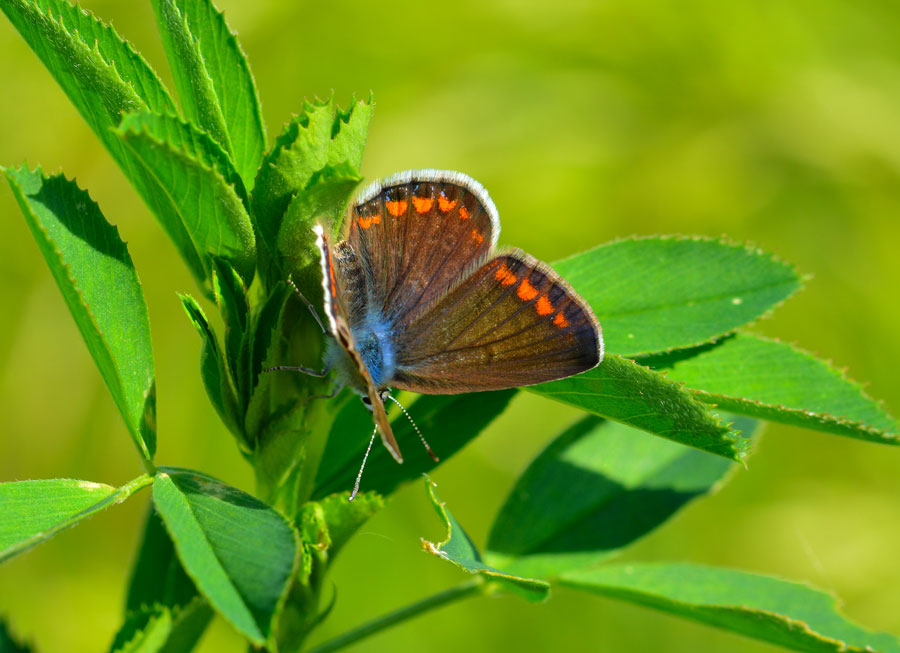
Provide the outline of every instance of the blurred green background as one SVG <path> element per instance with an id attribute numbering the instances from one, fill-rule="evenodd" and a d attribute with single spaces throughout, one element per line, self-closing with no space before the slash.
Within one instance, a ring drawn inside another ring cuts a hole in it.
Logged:
<path id="1" fill-rule="evenodd" d="M 514 244 L 547 261 L 630 234 L 697 233 L 755 242 L 815 276 L 805 291 L 756 327 L 833 360 L 900 415 L 898 319 L 900 307 L 900 4 L 860 0 L 629 2 L 482 0 L 450 3 L 219 1 L 249 56 L 260 90 L 271 140 L 305 97 L 334 95 L 342 103 L 373 90 L 377 104 L 363 171 L 370 179 L 413 166 L 460 169 L 485 183 L 501 212 L 504 244 Z M 705 561 L 806 580 L 840 595 L 846 613 L 868 627 L 900 633 L 900 449 L 773 425 L 749 465 L 715 496 L 696 503 L 628 553 L 636 559 Z M 197 370 L 199 342 L 174 293 L 195 290 L 192 280 L 155 222 L 52 79 L 6 20 L 1 20 L 0 164 L 28 162 L 77 177 L 129 243 L 149 304 L 157 369 L 160 461 L 207 471 L 252 492 L 252 476 L 204 396 Z M 0 443 L 0 481 L 63 476 L 120 484 L 142 471 L 130 440 L 9 192 L 0 193 Z M 774 648 L 642 609 L 560 589 L 548 604 L 536 607 L 515 598 L 470 600 L 384 633 L 353 651 L 457 650 L 770 651 Z M 42 651 L 104 651 L 118 626 L 128 571 L 149 495 L 145 492 L 0 568 L 0 612 Z M 313 642 L 462 580 L 457 569 L 421 552 L 418 537 L 439 538 L 440 527 L 418 484 L 408 487 L 349 544 L 333 572 L 339 602 Z M 529 395 L 435 475 L 440 494 L 479 543 L 516 476 L 547 440 L 574 417 L 571 410 Z M 83 3 L 133 42 L 172 87 L 148 2 L 87 0 Z M 218 621 L 203 641 L 203 651 L 242 650 L 230 628 Z"/>

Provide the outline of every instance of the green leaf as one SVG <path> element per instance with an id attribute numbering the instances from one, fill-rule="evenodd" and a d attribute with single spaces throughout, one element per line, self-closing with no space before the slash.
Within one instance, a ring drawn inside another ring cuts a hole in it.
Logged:
<path id="1" fill-rule="evenodd" d="M 207 136 L 188 123 L 167 115 L 140 112 L 126 115 L 115 132 L 127 147 L 129 158 L 143 183 L 139 188 L 146 202 L 170 233 L 179 223 L 188 235 L 195 250 L 201 256 L 205 278 L 210 275 L 212 256 L 228 260 L 248 284 L 252 279 L 255 266 L 255 239 L 248 211 L 248 200 L 242 183 L 221 148 Z"/>
<path id="2" fill-rule="evenodd" d="M 4 620 L 0 617 L 0 653 L 32 653 L 32 648 L 28 645 L 22 643 L 14 637 Z"/>
<path id="3" fill-rule="evenodd" d="M 258 174 L 252 198 L 254 218 L 260 239 L 261 270 L 268 285 L 285 278 L 278 243 L 283 218 L 293 198 L 311 183 L 313 175 L 328 166 L 337 167 L 343 164 L 358 172 L 361 162 L 373 105 L 371 101 L 355 101 L 346 112 L 334 109 L 333 100 L 305 105 L 303 112 L 288 123 L 264 158 Z M 294 257 L 301 253 L 290 252 Z"/>
<path id="4" fill-rule="evenodd" d="M 850 622 L 836 611 L 834 598 L 809 586 L 776 578 L 739 571 L 684 563 L 652 563 L 608 566 L 564 573 L 561 580 L 564 585 L 631 602 L 795 650 L 814 652 L 860 653 L 874 651 L 885 653 L 900 651 L 900 642 L 892 635 L 870 632 Z"/>
<path id="5" fill-rule="evenodd" d="M 31 548 L 62 530 L 77 523 L 110 506 L 124 501 L 134 493 L 152 482 L 152 477 L 143 475 L 119 488 L 86 481 L 62 479 L 10 482 L 0 484 L 0 503 L 3 507 L 3 518 L 0 522 L 0 563 Z"/>
<path id="6" fill-rule="evenodd" d="M 252 188 L 266 143 L 266 137 L 256 85 L 245 56 L 236 37 L 228 27 L 223 13 L 216 9 L 209 0 L 154 0 L 153 4 L 166 53 L 185 115 L 214 138 L 230 156 L 248 188 Z"/>
<path id="7" fill-rule="evenodd" d="M 793 268 L 758 249 L 719 240 L 670 236 L 626 239 L 596 248 L 554 264 L 554 268 L 573 286 L 592 307 L 602 326 L 607 351 L 630 357 L 640 354 L 696 345 L 732 331 L 764 315 L 800 288 L 801 281 Z"/>
<path id="8" fill-rule="evenodd" d="M 329 558 L 333 559 L 354 533 L 372 516 L 385 506 L 384 498 L 375 492 L 359 492 L 352 503 L 348 501 L 350 492 L 343 492 L 326 497 L 319 502 L 323 511 L 324 520 L 327 525 L 330 539 Z"/>
<path id="9" fill-rule="evenodd" d="M 214 267 L 213 284 L 214 295 L 225 326 L 225 347 L 226 357 L 240 400 L 249 395 L 249 332 L 250 310 L 246 289 L 240 277 L 226 261 L 214 258 L 212 262 Z"/>
<path id="10" fill-rule="evenodd" d="M 483 392 L 460 395 L 422 395 L 407 409 L 435 453 L 443 460 L 449 459 L 504 411 L 515 394 L 515 389 L 493 392 Z M 332 428 L 316 477 L 316 487 L 312 498 L 320 498 L 335 492 L 342 492 L 352 488 L 373 428 L 371 414 L 367 412 L 360 401 L 352 399 L 341 409 Z M 438 465 L 429 456 L 419 440 L 418 435 L 405 415 L 398 413 L 390 422 L 404 456 L 404 464 L 398 465 L 383 446 L 375 444 L 367 461 L 361 484 L 361 490 L 374 490 L 385 497 L 395 491 L 399 485 L 418 478 Z"/>
<path id="11" fill-rule="evenodd" d="M 225 360 L 220 350 L 217 338 L 199 304 L 189 295 L 181 295 L 182 306 L 201 338 L 201 374 L 207 394 L 223 422 L 245 447 L 251 448 L 243 428 L 237 395 Z"/>
<path id="12" fill-rule="evenodd" d="M 731 460 L 742 461 L 747 452 L 748 442 L 735 434 L 708 411 L 708 407 L 693 397 L 691 392 L 657 372 L 614 354 L 606 354 L 602 363 L 593 369 L 577 376 L 525 388 L 530 391 L 622 423 Z"/>
<path id="13" fill-rule="evenodd" d="M 144 608 L 129 614 L 124 624 L 117 634 L 110 648 L 110 653 L 188 653 L 193 650 L 209 623 L 213 615 L 212 610 L 202 597 L 197 596 L 186 605 L 173 607 L 165 605 L 160 605 Z"/>
<path id="14" fill-rule="evenodd" d="M 431 554 L 448 561 L 469 574 L 478 574 L 491 583 L 495 589 L 509 591 L 519 595 L 530 601 L 540 602 L 549 597 L 550 585 L 545 581 L 520 576 L 502 571 L 487 565 L 483 562 L 480 554 L 468 536 L 444 504 L 438 498 L 435 491 L 436 484 L 426 477 L 426 486 L 430 500 L 446 530 L 446 536 L 442 541 L 435 543 L 422 539 L 422 549 Z"/>
<path id="15" fill-rule="evenodd" d="M 552 578 L 569 569 L 595 563 L 613 555 L 661 525 L 689 502 L 710 493 L 735 465 L 728 460 L 670 442 L 622 425 L 587 416 L 562 433 L 531 464 L 517 482 L 492 525 L 487 546 L 487 562 L 516 573 L 543 578 Z M 735 425 L 748 438 L 757 424 L 754 420 L 743 418 Z"/>
<path id="16" fill-rule="evenodd" d="M 153 489 L 154 502 L 175 545 L 179 558 L 198 589 L 215 609 L 256 646 L 270 645 L 276 619 L 283 605 L 298 559 L 299 538 L 295 530 L 282 515 L 254 497 L 195 471 L 166 468 L 157 473 Z"/>
<path id="17" fill-rule="evenodd" d="M 105 25 L 88 12 L 63 0 L 3 0 L 0 7 L 50 72 L 89 126 L 107 149 L 142 197 L 150 204 L 153 197 L 167 191 L 159 183 L 142 172 L 114 131 L 124 114 L 148 109 L 157 114 L 175 114 L 176 106 L 155 73 L 138 53 L 110 27 Z M 160 220 L 162 225 L 196 278 L 202 282 L 206 277 L 206 271 L 189 235 L 181 222 Z"/>
<path id="18" fill-rule="evenodd" d="M 145 528 L 130 580 L 126 602 L 126 618 L 110 648 L 111 652 L 139 651 L 146 653 L 153 651 L 191 651 L 205 630 L 212 617 L 212 612 L 205 600 L 199 596 L 194 584 L 187 575 L 176 555 L 173 543 L 166 530 L 159 515 L 151 505 L 145 524 Z"/>
<path id="19" fill-rule="evenodd" d="M 696 399 L 717 405 L 722 409 L 763 419 L 881 443 L 900 445 L 900 426 L 881 406 L 866 395 L 859 385 L 814 356 L 787 344 L 750 334 L 741 333 L 715 344 L 680 352 L 646 358 L 642 362 L 656 368 L 667 368 L 669 377 L 694 389 Z"/>
<path id="20" fill-rule="evenodd" d="M 289 277 L 297 271 L 312 267 L 319 273 L 319 254 L 315 246 L 314 224 L 319 221 L 329 224 L 337 224 L 361 179 L 357 171 L 350 164 L 345 163 L 335 167 L 327 166 L 315 174 L 307 186 L 295 196 L 286 209 L 278 235 L 276 247 L 281 254 L 282 266 Z"/>
<path id="21" fill-rule="evenodd" d="M 60 175 L 46 177 L 39 168 L 32 172 L 24 167 L 18 169 L 3 169 L 30 229 L 45 259 L 82 336 L 142 456 L 147 462 L 154 456 L 156 441 L 155 380 L 149 321 L 140 283 L 125 244 L 120 238 L 116 228 L 106 221 L 96 203 L 73 182 Z"/>

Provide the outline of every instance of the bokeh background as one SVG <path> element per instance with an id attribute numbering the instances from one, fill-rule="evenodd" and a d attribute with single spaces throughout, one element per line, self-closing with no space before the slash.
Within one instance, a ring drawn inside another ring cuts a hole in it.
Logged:
<path id="1" fill-rule="evenodd" d="M 900 415 L 898 319 L 900 314 L 900 4 L 867 0 L 596 1 L 476 0 L 449 3 L 217 0 L 242 40 L 259 85 L 271 140 L 305 97 L 334 95 L 342 103 L 373 90 L 377 104 L 363 171 L 370 178 L 413 167 L 462 169 L 486 184 L 502 215 L 502 239 L 549 261 L 608 240 L 633 234 L 697 233 L 755 242 L 814 276 L 805 290 L 756 328 L 797 343 L 844 367 Z M 697 502 L 628 553 L 633 559 L 705 561 L 809 581 L 841 596 L 846 614 L 872 628 L 900 633 L 900 450 L 773 424 L 749 464 L 716 496 Z M 159 392 L 159 461 L 202 469 L 252 492 L 252 476 L 205 398 L 197 370 L 199 342 L 174 293 L 195 287 L 163 233 L 46 71 L 5 19 L 0 19 L 0 162 L 10 166 L 25 161 L 76 176 L 127 240 L 145 289 L 151 317 Z M 129 438 L 9 192 L 0 187 L 0 481 L 67 476 L 119 485 L 142 471 Z M 568 590 L 557 590 L 548 605 L 533 606 L 515 598 L 469 600 L 387 632 L 353 649 L 363 651 L 428 650 L 772 651 L 771 647 L 646 610 Z M 118 626 L 129 567 L 149 495 L 145 492 L 0 567 L 0 612 L 41 651 L 104 651 Z M 421 552 L 418 537 L 439 538 L 441 529 L 418 483 L 405 489 L 348 545 L 333 573 L 339 602 L 313 642 L 461 581 L 458 570 Z M 541 447 L 575 415 L 564 407 L 528 395 L 435 476 L 442 497 L 479 543 L 516 476 Z M 149 59 L 172 89 L 149 2 L 85 0 L 83 5 L 114 24 Z M 203 641 L 202 651 L 243 650 L 229 626 L 217 621 Z"/>

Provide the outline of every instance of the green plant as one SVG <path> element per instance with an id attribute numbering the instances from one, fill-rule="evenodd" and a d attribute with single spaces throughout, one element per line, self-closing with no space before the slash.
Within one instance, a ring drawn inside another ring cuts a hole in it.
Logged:
<path id="1" fill-rule="evenodd" d="M 254 84 L 242 52 L 221 15 L 203 0 L 154 1 L 182 111 L 143 59 L 110 29 L 78 9 L 58 1 L 0 0 L 0 6 L 56 78 L 162 224 L 226 326 L 219 338 L 197 300 L 183 296 L 184 308 L 202 338 L 201 374 L 213 404 L 256 473 L 259 501 L 199 472 L 155 466 L 155 387 L 147 310 L 126 247 L 86 193 L 65 178 L 23 168 L 3 170 L 137 447 L 146 473 L 120 488 L 66 479 L 1 484 L 0 558 L 7 558 L 149 485 L 154 502 L 130 585 L 125 622 L 113 650 L 188 650 L 216 611 L 256 646 L 295 651 L 327 611 L 322 596 L 327 570 L 344 543 L 396 488 L 435 467 L 402 417 L 393 425 L 409 459 L 400 468 L 380 448 L 373 452 L 359 500 L 346 503 L 369 429 L 370 417 L 347 392 L 328 402 L 308 398 L 328 391 L 328 383 L 295 375 L 260 374 L 266 364 L 319 361 L 323 337 L 282 281 L 290 274 L 316 304 L 321 296 L 310 224 L 323 215 L 336 225 L 357 184 L 372 102 L 359 100 L 343 113 L 329 101 L 307 104 L 268 150 Z M 735 461 L 746 460 L 756 417 L 896 445 L 897 423 L 842 375 L 803 352 L 741 330 L 794 293 L 802 283 L 792 268 L 754 249 L 697 237 L 620 240 L 555 265 L 592 305 L 603 325 L 610 354 L 601 366 L 585 375 L 529 389 L 591 413 L 557 438 L 524 474 L 498 516 L 482 556 L 429 486 L 430 495 L 449 532 L 446 541 L 423 546 L 475 576 L 461 584 L 319 648 L 329 651 L 411 616 L 463 597 L 506 591 L 544 600 L 551 581 L 629 600 L 801 650 L 897 649 L 894 637 L 866 633 L 835 615 L 830 599 L 803 586 L 732 571 L 678 565 L 598 565 L 720 482 Z M 444 462 L 506 408 L 514 391 L 416 399 L 410 408 Z M 731 425 L 709 412 L 711 405 L 741 415 Z"/>

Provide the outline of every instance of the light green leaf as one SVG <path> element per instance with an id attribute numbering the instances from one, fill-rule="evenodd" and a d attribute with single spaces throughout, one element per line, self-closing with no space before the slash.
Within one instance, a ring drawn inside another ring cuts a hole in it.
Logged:
<path id="1" fill-rule="evenodd" d="M 157 473 L 153 489 L 154 502 L 174 543 L 182 564 L 198 589 L 214 608 L 257 647 L 271 644 L 275 622 L 284 602 L 298 559 L 299 536 L 283 516 L 256 498 L 198 472 L 166 468 Z"/>
<path id="2" fill-rule="evenodd" d="M 134 164 L 128 151 L 113 130 L 118 126 L 123 114 L 148 109 L 157 114 L 174 114 L 176 110 L 174 103 L 155 73 L 138 53 L 111 28 L 101 22 L 88 12 L 63 0 L 5 0 L 0 7 L 50 72 L 89 126 L 111 154 L 125 174 L 148 204 L 151 198 L 166 191 L 154 180 L 146 177 Z M 188 233 L 180 222 L 161 220 L 162 225 L 196 278 L 202 282 L 206 277 L 206 271 Z"/>
<path id="3" fill-rule="evenodd" d="M 489 563 L 512 572 L 542 578 L 552 578 L 569 569 L 598 562 L 617 553 L 623 548 L 660 526 L 688 503 L 711 492 L 735 465 L 728 460 L 670 442 L 619 424 L 587 416 L 562 433 L 531 464 L 517 482 L 492 525 L 488 541 L 486 559 Z M 757 424 L 753 419 L 743 418 L 734 426 L 749 438 Z"/>
<path id="4" fill-rule="evenodd" d="M 432 449 L 441 460 L 449 459 L 505 410 L 514 395 L 515 389 L 493 392 L 483 392 L 460 395 L 423 395 L 406 408 L 421 431 L 425 434 Z M 333 426 L 316 475 L 316 487 L 312 498 L 319 498 L 352 488 L 373 428 L 371 415 L 357 398 L 352 398 L 341 410 Z M 420 442 L 418 435 L 405 415 L 398 412 L 391 421 L 393 431 L 404 456 L 404 464 L 398 465 L 383 446 L 376 444 L 370 453 L 362 479 L 361 490 L 374 490 L 385 497 L 395 491 L 399 485 L 418 478 L 438 465 L 429 456 Z"/>
<path id="5" fill-rule="evenodd" d="M 11 482 L 0 484 L 0 505 L 3 509 L 0 525 L 0 563 L 31 548 L 62 530 L 77 523 L 110 506 L 122 502 L 134 493 L 152 482 L 152 477 L 144 475 L 119 488 L 85 481 L 61 479 Z"/>
<path id="6" fill-rule="evenodd" d="M 776 578 L 734 570 L 683 563 L 652 563 L 619 565 L 566 572 L 560 580 L 564 585 L 627 601 L 795 650 L 813 652 L 867 653 L 873 651 L 884 653 L 900 651 L 900 641 L 892 635 L 870 632 L 850 622 L 836 611 L 834 598 L 809 586 Z"/>
<path id="7" fill-rule="evenodd" d="M 126 247 L 116 228 L 107 222 L 96 203 L 73 182 L 60 175 L 46 177 L 39 168 L 32 172 L 23 167 L 19 169 L 3 169 L 30 229 L 45 259 L 82 336 L 143 458 L 148 461 L 154 456 L 156 441 L 155 380 L 149 321 L 141 286 Z"/>
<path id="8" fill-rule="evenodd" d="M 693 397 L 690 391 L 659 373 L 613 354 L 606 354 L 602 363 L 593 369 L 577 376 L 529 387 L 524 389 L 680 443 L 740 462 L 747 453 L 748 442 L 738 436 L 708 412 L 708 407 Z"/>
<path id="9" fill-rule="evenodd" d="M 222 13 L 207 0 L 154 0 L 153 4 L 166 53 L 185 115 L 214 138 L 230 156 L 247 187 L 251 189 L 267 142 L 256 86 L 245 55 L 236 37 L 229 28 Z"/>
<path id="10" fill-rule="evenodd" d="M 372 516 L 385 506 L 385 499 L 376 492 L 361 492 L 355 497 L 353 502 L 348 501 L 349 491 L 327 496 L 319 502 L 323 511 L 324 520 L 327 525 L 330 540 L 329 559 L 332 560 L 355 532 Z"/>
<path id="11" fill-rule="evenodd" d="M 630 357 L 640 354 L 696 345 L 727 333 L 762 316 L 793 294 L 802 284 L 793 268 L 758 249 L 718 240 L 669 236 L 627 239 L 604 245 L 556 263 L 552 265 L 590 304 L 602 326 L 607 351 Z"/>
<path id="12" fill-rule="evenodd" d="M 253 213 L 260 239 L 261 270 L 268 286 L 287 277 L 282 266 L 282 254 L 278 248 L 278 239 L 285 213 L 294 197 L 305 189 L 315 174 L 327 166 L 337 167 L 343 164 L 358 172 L 361 162 L 373 105 L 370 101 L 355 101 L 345 113 L 335 108 L 331 99 L 324 102 L 305 104 L 303 112 L 288 123 L 264 158 L 258 174 L 252 198 Z"/>
<path id="13" fill-rule="evenodd" d="M 426 477 L 426 487 L 431 501 L 446 530 L 446 538 L 436 544 L 422 538 L 422 546 L 425 551 L 450 562 L 467 573 L 480 575 L 497 589 L 509 591 L 535 602 L 543 601 L 549 596 L 550 586 L 547 582 L 506 572 L 487 565 L 483 562 L 480 554 L 468 536 L 443 503 L 439 501 L 434 489 L 435 484 Z"/>
<path id="14" fill-rule="evenodd" d="M 646 358 L 642 362 L 656 368 L 666 369 L 669 377 L 694 389 L 696 399 L 717 405 L 722 409 L 763 419 L 886 444 L 900 444 L 900 425 L 880 405 L 865 394 L 859 385 L 814 356 L 785 343 L 750 334 L 741 333 L 713 345 Z"/>
<path id="15" fill-rule="evenodd" d="M 186 605 L 173 607 L 166 605 L 158 605 L 141 609 L 129 614 L 124 624 L 117 634 L 110 648 L 110 653 L 188 653 L 193 650 L 211 620 L 213 613 L 206 601 L 201 597 L 197 596 Z"/>
<path id="16" fill-rule="evenodd" d="M 181 295 L 182 306 L 202 339 L 200 372 L 207 394 L 223 422 L 245 447 L 249 449 L 250 445 L 245 434 L 237 396 L 225 359 L 221 352 L 217 338 L 204 313 L 195 299 L 187 295 Z"/>
<path id="17" fill-rule="evenodd" d="M 211 274 L 211 256 L 228 260 L 248 284 L 252 280 L 255 264 L 255 241 L 252 225 L 247 210 L 247 197 L 241 182 L 221 148 L 191 125 L 171 116 L 141 112 L 126 115 L 115 132 L 126 146 L 135 170 L 144 183 L 142 196 L 164 225 L 180 224 L 189 236 L 195 250 L 201 256 L 205 278 Z"/>

